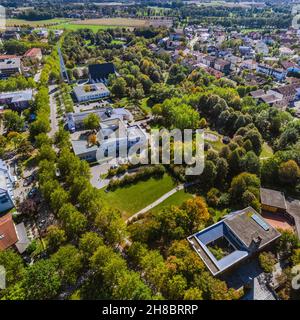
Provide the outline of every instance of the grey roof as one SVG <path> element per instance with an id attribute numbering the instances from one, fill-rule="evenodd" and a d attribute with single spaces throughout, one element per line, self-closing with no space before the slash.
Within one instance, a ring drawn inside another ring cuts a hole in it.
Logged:
<path id="1" fill-rule="evenodd" d="M 260 188 L 260 193 L 261 203 L 268 206 L 275 207 L 277 208 L 286 210 L 287 207 L 286 204 L 284 193 L 279 191 L 265 188 Z"/>
<path id="2" fill-rule="evenodd" d="M 265 91 L 261 89 L 258 90 L 250 92 L 250 95 L 254 98 L 260 98 L 265 95 Z"/>
<path id="3" fill-rule="evenodd" d="M 33 91 L 30 89 L 26 90 L 13 92 L 10 92 L 0 93 L 0 99 L 5 99 L 10 100 L 10 103 L 13 103 L 25 101 L 32 101 Z"/>
<path id="4" fill-rule="evenodd" d="M 16 58 L 5 59 L 4 61 L 0 62 L 0 70 L 5 69 L 15 69 L 15 68 L 19 69 L 21 64 L 21 62 L 20 58 L 16 57 Z"/>
<path id="5" fill-rule="evenodd" d="M 76 96 L 81 98 L 89 96 L 94 93 L 100 94 L 98 93 L 105 94 L 103 93 L 109 94 L 109 91 L 106 86 L 102 83 L 97 83 L 99 84 L 92 84 L 76 86 L 73 90 Z M 86 89 L 87 87 L 91 89 L 88 92 Z"/>
<path id="6" fill-rule="evenodd" d="M 231 216 L 230 216 L 224 220 L 225 224 L 230 227 L 230 228 L 239 239 L 241 241 L 242 241 L 249 249 L 254 239 L 260 237 L 261 241 L 258 248 L 259 249 L 263 247 L 267 244 L 280 236 L 280 233 L 274 228 L 270 225 L 266 223 L 264 219 L 260 216 L 259 216 L 268 226 L 268 231 L 263 228 L 252 218 L 253 214 L 259 215 L 252 207 L 248 207 L 243 210 L 239 211 Z"/>
<path id="7" fill-rule="evenodd" d="M 282 99 L 277 96 L 274 94 L 269 94 L 265 95 L 259 98 L 262 100 L 262 101 L 269 104 L 282 100 Z"/>
<path id="8" fill-rule="evenodd" d="M 189 237 L 188 240 L 206 265 L 212 274 L 216 275 L 224 271 L 258 251 L 273 241 L 280 237 L 280 233 L 270 225 L 266 223 L 262 217 L 251 207 L 248 207 L 242 210 L 234 212 L 228 215 L 221 221 Z M 217 259 L 209 247 L 209 245 L 223 238 L 227 240 L 233 250 L 231 250 L 223 257 L 221 259 Z"/>
<path id="9" fill-rule="evenodd" d="M 294 218 L 296 231 L 298 235 L 299 240 L 300 238 L 300 201 L 296 199 L 289 198 L 286 200 L 287 208 L 287 212 Z"/>
<path id="10" fill-rule="evenodd" d="M 90 152 L 95 152 L 97 151 L 99 147 L 96 145 L 89 145 L 87 141 L 88 140 L 72 140 L 71 142 L 73 150 L 76 156 L 77 155 L 84 154 Z"/>
<path id="11" fill-rule="evenodd" d="M 30 241 L 28 238 L 26 229 L 24 224 L 22 221 L 22 223 L 15 225 L 16 231 L 18 238 L 18 242 L 15 244 L 18 250 L 21 254 L 25 252 L 30 243 Z"/>
<path id="12" fill-rule="evenodd" d="M 15 179 L 11 174 L 9 168 L 5 163 L 4 161 L 0 159 L 0 193 L 5 193 L 9 195 L 12 201 L 14 200 L 13 189 L 13 185 L 15 181 Z"/>

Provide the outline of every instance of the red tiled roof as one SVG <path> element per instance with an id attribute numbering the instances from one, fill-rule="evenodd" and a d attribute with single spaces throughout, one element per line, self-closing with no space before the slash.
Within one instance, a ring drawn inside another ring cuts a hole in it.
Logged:
<path id="1" fill-rule="evenodd" d="M 1 217 L 0 218 L 0 251 L 2 251 L 8 248 L 17 242 L 18 240 L 13 220 L 12 221 L 12 216 L 11 214 L 7 214 Z"/>
<path id="2" fill-rule="evenodd" d="M 41 49 L 39 48 L 31 48 L 33 49 L 29 49 L 24 55 L 26 57 L 35 57 L 35 56 L 40 54 L 41 53 Z"/>
<path id="3" fill-rule="evenodd" d="M 0 60 L 5 59 L 10 59 L 17 58 L 17 56 L 15 55 L 0 55 Z"/>

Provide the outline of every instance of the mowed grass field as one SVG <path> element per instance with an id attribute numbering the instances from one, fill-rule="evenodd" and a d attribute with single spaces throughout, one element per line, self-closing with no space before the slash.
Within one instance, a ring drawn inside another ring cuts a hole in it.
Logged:
<path id="1" fill-rule="evenodd" d="M 179 206 L 183 204 L 186 201 L 192 198 L 193 198 L 193 194 L 189 193 L 187 193 L 183 190 L 180 190 L 168 198 L 160 204 L 152 209 L 151 212 L 157 212 L 161 210 L 166 207 L 175 206 Z"/>
<path id="2" fill-rule="evenodd" d="M 166 174 L 160 179 L 151 178 L 146 181 L 141 181 L 135 184 L 116 189 L 115 191 L 111 191 L 107 193 L 102 189 L 104 201 L 110 206 L 116 208 L 122 212 L 122 217 L 126 219 L 152 203 L 169 191 L 173 189 L 176 185 L 173 178 Z"/>
<path id="3" fill-rule="evenodd" d="M 93 31 L 93 32 L 97 32 L 98 30 L 102 30 L 114 28 L 118 27 L 116 26 L 110 26 L 94 25 L 90 25 L 76 24 L 72 22 L 68 23 L 62 23 L 57 25 L 53 25 L 48 28 L 49 29 L 62 29 L 74 31 L 82 29 L 89 29 Z"/>

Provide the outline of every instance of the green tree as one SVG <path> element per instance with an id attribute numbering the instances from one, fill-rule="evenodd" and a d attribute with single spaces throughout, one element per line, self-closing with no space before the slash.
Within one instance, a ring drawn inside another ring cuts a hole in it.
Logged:
<path id="1" fill-rule="evenodd" d="M 274 269 L 274 267 L 277 261 L 275 256 L 273 253 L 269 252 L 261 252 L 259 256 L 259 262 L 262 269 L 267 273 L 271 273 Z"/>
<path id="2" fill-rule="evenodd" d="M 63 205 L 59 211 L 58 216 L 62 223 L 64 229 L 69 237 L 74 237 L 78 236 L 85 231 L 85 229 L 87 225 L 87 221 L 86 217 L 75 208 L 72 204 L 68 203 L 64 205 Z"/>
<path id="3" fill-rule="evenodd" d="M 289 185 L 295 185 L 299 179 L 300 177 L 300 170 L 298 164 L 293 160 L 288 160 L 280 165 L 278 172 L 279 178 L 282 183 L 285 183 Z"/>
<path id="4" fill-rule="evenodd" d="M 10 249 L 8 249 L 4 251 L 0 251 L 0 265 L 1 265 L 5 268 L 6 272 L 6 282 L 7 286 L 10 286 L 16 283 L 22 279 L 24 275 L 24 271 L 25 271 L 22 259 L 20 255 Z"/>
<path id="5" fill-rule="evenodd" d="M 85 232 L 81 237 L 79 243 L 79 248 L 82 253 L 84 258 L 86 261 L 92 256 L 99 246 L 103 245 L 103 241 L 102 239 L 97 233 L 93 232 Z"/>
<path id="6" fill-rule="evenodd" d="M 185 291 L 183 299 L 186 300 L 201 300 L 203 299 L 201 290 L 198 288 L 193 287 L 191 288 L 190 288 Z"/>
<path id="7" fill-rule="evenodd" d="M 51 260 L 55 266 L 58 271 L 62 284 L 70 285 L 71 284 L 75 284 L 78 277 L 83 267 L 82 254 L 77 248 L 72 245 L 68 244 L 68 245 L 62 247 L 55 253 L 51 256 Z"/>
<path id="8" fill-rule="evenodd" d="M 14 131 L 19 132 L 22 130 L 23 130 L 25 124 L 24 119 L 23 117 L 19 116 L 17 112 L 10 110 L 8 110 L 4 112 L 3 119 L 5 128 L 9 131 Z"/>
<path id="9" fill-rule="evenodd" d="M 92 113 L 91 113 L 84 119 L 83 123 L 85 128 L 88 129 L 92 130 L 99 129 L 100 123 L 99 117 L 96 114 Z"/>
<path id="10" fill-rule="evenodd" d="M 40 300 L 51 299 L 56 296 L 61 285 L 60 279 L 57 271 L 52 261 L 48 260 L 40 260 L 27 268 L 25 275 L 24 282 L 24 286 L 26 294 L 26 298 L 32 300 Z"/>
<path id="11" fill-rule="evenodd" d="M 47 228 L 46 242 L 47 240 L 47 246 L 50 251 L 53 252 L 59 248 L 66 240 L 66 238 L 65 231 L 61 229 L 58 226 L 52 225 Z"/>

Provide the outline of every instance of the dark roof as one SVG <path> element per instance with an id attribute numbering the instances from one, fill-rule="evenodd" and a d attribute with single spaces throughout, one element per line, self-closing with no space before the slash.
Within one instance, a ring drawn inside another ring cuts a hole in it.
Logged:
<path id="1" fill-rule="evenodd" d="M 298 237 L 300 237 L 300 200 L 289 198 L 286 200 L 287 208 L 287 212 L 294 218 L 296 231 L 297 231 Z"/>
<path id="2" fill-rule="evenodd" d="M 110 74 L 115 74 L 116 71 L 113 63 L 105 63 L 101 64 L 93 64 L 88 66 L 90 79 L 93 82 L 102 82 L 105 80 L 107 80 Z"/>
<path id="3" fill-rule="evenodd" d="M 223 221 L 234 233 L 238 238 L 241 241 L 250 249 L 251 243 L 256 239 L 260 237 L 261 241 L 257 250 L 258 250 L 274 240 L 280 236 L 279 232 L 271 226 L 266 223 L 264 219 L 251 207 L 248 207 L 230 216 Z M 253 219 L 253 215 L 258 216 L 263 222 L 267 224 L 268 230 L 266 230 Z"/>
<path id="4" fill-rule="evenodd" d="M 286 96 L 294 95 L 298 92 L 297 91 L 296 89 L 300 88 L 300 84 L 289 84 L 291 85 L 287 85 L 276 88 L 275 90 L 281 94 L 285 97 Z"/>
<path id="5" fill-rule="evenodd" d="M 211 272 L 214 276 L 226 270 L 235 264 L 245 259 L 275 240 L 281 235 L 277 230 L 270 225 L 251 207 L 248 207 L 242 210 L 230 213 L 221 221 L 212 225 L 207 228 L 188 237 L 189 242 Z M 209 247 L 211 243 L 224 237 L 231 245 L 233 250 L 220 259 L 217 259 L 216 257 Z"/>
<path id="6" fill-rule="evenodd" d="M 263 188 L 260 188 L 260 193 L 261 203 L 268 206 L 275 207 L 277 208 L 286 210 L 286 203 L 284 193 L 283 193 L 279 191 Z"/>

